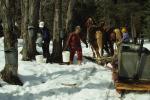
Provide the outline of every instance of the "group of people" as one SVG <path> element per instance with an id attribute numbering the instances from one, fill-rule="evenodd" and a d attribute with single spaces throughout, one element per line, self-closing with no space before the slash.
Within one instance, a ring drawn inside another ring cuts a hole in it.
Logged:
<path id="1" fill-rule="evenodd" d="M 70 51 L 70 64 L 73 64 L 73 61 L 75 53 L 77 53 L 78 57 L 78 64 L 81 64 L 82 62 L 82 55 L 83 57 L 82 53 L 81 40 L 82 40 L 79 34 L 80 34 L 81 30 L 81 27 L 80 26 L 76 26 L 74 32 L 71 32 L 68 37 L 65 45 L 63 50 L 65 51 L 68 50 Z M 42 42 L 43 55 L 46 59 L 47 58 L 50 56 L 49 49 L 50 39 L 51 41 L 49 30 L 45 27 L 44 22 L 40 22 L 39 25 L 39 32 L 42 38 L 41 41 L 39 40 L 40 41 L 36 43 L 40 43 Z M 86 43 L 86 47 L 88 46 Z"/>
<path id="2" fill-rule="evenodd" d="M 89 18 L 86 22 L 86 27 L 85 25 L 87 32 L 87 33 L 86 37 L 85 36 L 86 40 L 83 40 L 83 38 L 80 33 L 81 33 L 81 27 L 79 26 L 74 27 L 74 31 L 68 34 L 67 39 L 64 45 L 64 49 L 63 49 L 64 51 L 69 50 L 70 52 L 70 64 L 73 64 L 74 56 L 77 52 L 77 56 L 78 64 L 81 64 L 83 59 L 82 60 L 83 56 L 81 42 L 82 40 L 84 44 L 85 42 L 86 47 L 88 47 L 88 44 L 91 37 L 89 37 L 91 27 L 95 24 L 94 23 L 92 19 L 93 18 Z M 35 42 L 38 44 L 42 44 L 43 56 L 46 58 L 50 57 L 49 47 L 51 38 L 52 38 L 52 36 L 49 31 L 47 27 L 46 27 L 44 22 L 42 20 L 39 24 L 38 34 L 39 33 L 37 40 L 39 42 Z M 110 46 L 106 46 L 106 45 L 108 41 L 105 42 L 105 40 L 109 39 L 109 34 L 108 36 L 109 31 L 105 28 L 105 22 L 102 22 L 99 29 L 96 32 L 96 33 L 101 31 L 103 34 L 102 40 L 103 46 L 102 48 L 107 52 L 108 48 L 110 48 Z M 121 35 L 121 40 L 117 41 L 120 43 L 127 43 L 131 40 L 128 38 L 130 38 L 128 33 L 127 28 L 123 28 L 120 30 L 119 28 L 118 30 L 114 28 L 112 29 L 115 29 L 111 32 L 115 33 L 114 40 L 116 40 L 117 32 L 115 31 L 120 31 Z M 0 30 L 2 30 L 2 28 L 3 28 L 1 24 L 2 23 L 0 20 Z M 59 34 L 61 35 L 60 37 L 64 36 L 64 33 Z M 0 33 L 2 33 L 1 31 Z M 95 39 L 94 41 L 96 41 Z"/>
<path id="3" fill-rule="evenodd" d="M 86 38 L 86 42 L 84 41 L 83 41 L 86 45 L 86 47 L 88 47 L 87 42 L 89 43 L 91 47 L 97 46 L 96 47 L 95 52 L 99 52 L 99 49 L 96 48 L 100 48 L 99 45 L 100 44 L 101 44 L 102 53 L 104 49 L 108 54 L 108 56 L 113 56 L 115 51 L 114 50 L 114 44 L 116 44 L 119 49 L 120 44 L 123 43 L 129 43 L 130 41 L 130 37 L 128 32 L 127 27 L 115 28 L 109 28 L 105 27 L 106 22 L 101 22 L 101 25 L 96 27 L 96 31 L 93 31 L 95 32 L 91 34 L 90 31 L 93 27 L 93 26 L 95 27 L 94 23 L 92 19 L 93 18 L 89 18 L 86 23 L 87 34 Z M 75 31 L 69 34 L 69 37 L 66 45 L 69 45 L 71 55 L 70 60 L 71 65 L 73 61 L 73 57 L 75 53 L 76 52 L 77 52 L 78 58 L 78 64 L 81 64 L 82 60 L 82 51 L 81 44 L 80 40 L 82 40 L 82 36 L 79 35 L 79 34 L 81 31 L 81 27 L 79 26 L 78 25 L 75 29 Z M 98 40 L 100 38 L 102 39 L 99 41 Z M 102 42 L 100 43 L 96 43 L 99 42 Z M 91 37 L 96 37 L 94 38 Z M 100 35 L 97 35 L 98 34 Z M 95 43 L 97 44 L 94 44 Z"/>
<path id="4" fill-rule="evenodd" d="M 85 42 L 86 47 L 88 47 L 88 43 L 91 37 L 89 37 L 89 31 L 91 27 L 94 23 L 92 22 L 92 18 L 89 18 L 87 21 L 86 26 L 87 24 L 87 30 L 86 41 L 83 40 L 81 34 L 80 36 L 81 31 L 81 27 L 79 26 L 77 26 L 75 27 L 73 32 L 69 33 L 69 34 L 65 43 L 64 46 L 63 50 L 65 51 L 68 50 L 70 51 L 70 64 L 73 64 L 74 56 L 77 52 L 77 58 L 79 66 L 82 62 L 83 55 L 82 50 L 81 42 L 82 40 L 84 44 Z M 43 55 L 46 59 L 47 58 L 50 56 L 49 47 L 50 42 L 51 38 L 50 33 L 47 27 L 46 27 L 44 22 L 40 22 L 39 25 L 39 32 L 42 37 L 42 43 Z M 119 30 L 121 34 L 121 40 L 117 41 L 120 43 L 128 43 L 130 41 L 128 32 L 126 28 L 121 28 L 123 29 Z M 103 38 L 107 38 L 110 36 L 108 36 L 108 32 L 104 27 L 104 23 L 105 25 L 104 21 L 102 26 L 101 24 L 100 32 L 101 30 L 103 34 L 104 34 L 106 35 L 102 38 L 105 39 Z M 118 29 L 113 28 L 115 29 L 111 32 L 115 33 L 115 37 L 114 37 L 116 41 L 116 38 L 117 32 L 114 32 Z M 105 48 L 102 48 L 107 52 L 106 50 L 110 47 L 109 46 Z M 62 34 L 63 33 L 59 34 L 62 35 Z M 105 43 L 102 44 L 105 45 Z M 107 33 L 105 33 L 106 31 Z"/>
<path id="5" fill-rule="evenodd" d="M 130 41 L 129 33 L 128 32 L 126 27 L 122 27 L 124 28 L 113 28 L 113 29 L 110 33 L 111 36 L 112 34 L 115 35 L 114 38 L 113 37 L 110 36 L 109 37 L 109 33 L 107 30 L 106 32 L 104 28 L 102 31 L 101 28 L 96 31 L 96 33 L 100 33 L 100 31 L 103 33 L 101 34 L 105 34 L 104 36 L 102 35 L 102 41 L 99 41 L 95 40 L 93 41 L 102 42 L 102 50 L 103 52 L 103 48 L 107 53 L 107 49 L 109 51 L 108 49 L 113 49 L 112 51 L 113 53 L 108 56 L 113 56 L 113 55 L 115 51 L 114 50 L 114 46 L 112 46 L 116 43 L 117 46 L 121 44 L 122 43 L 129 43 Z M 82 36 L 79 35 L 81 31 L 81 27 L 80 26 L 76 26 L 75 31 L 69 34 L 69 36 L 66 46 L 68 46 L 70 51 L 71 56 L 70 57 L 70 64 L 74 63 L 73 62 L 74 54 L 77 53 L 78 59 L 78 64 L 81 64 L 82 60 L 82 49 L 80 40 L 81 42 L 82 40 Z M 89 29 L 87 28 L 87 39 L 86 43 L 85 41 L 82 42 L 86 44 L 86 47 L 88 47 L 88 46 L 87 42 L 91 42 L 89 41 L 91 37 L 88 35 L 89 33 L 90 27 Z M 110 46 L 106 46 L 107 44 L 105 44 L 105 40 L 104 38 L 108 39 L 108 41 L 106 40 L 107 42 L 106 43 L 109 41 L 112 43 L 107 45 L 109 45 Z M 119 34 L 119 39 L 117 35 Z M 116 32 L 116 30 L 118 31 L 120 32 Z M 90 21 L 92 21 L 91 18 Z M 110 40 L 112 39 L 113 38 L 113 39 L 114 40 Z M 95 35 L 94 33 L 93 35 Z"/>

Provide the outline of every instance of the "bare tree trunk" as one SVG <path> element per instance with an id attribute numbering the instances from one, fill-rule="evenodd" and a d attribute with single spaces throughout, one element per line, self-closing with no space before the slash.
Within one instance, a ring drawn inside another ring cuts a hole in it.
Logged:
<path id="1" fill-rule="evenodd" d="M 72 22 L 73 12 L 73 8 L 75 4 L 76 0 L 69 0 L 68 6 L 67 9 L 67 15 L 66 22 L 66 26 L 65 26 L 68 31 L 71 31 L 72 25 L 70 24 L 72 24 L 71 20 Z"/>
<path id="2" fill-rule="evenodd" d="M 39 17 L 40 20 L 43 21 L 44 21 L 44 14 L 43 13 L 45 12 L 43 12 L 45 8 L 45 4 L 47 3 L 47 0 L 42 0 L 40 4 Z"/>
<path id="3" fill-rule="evenodd" d="M 7 82 L 11 84 L 18 85 L 23 85 L 23 84 L 20 79 L 19 79 L 17 74 L 18 70 L 18 50 L 17 43 L 18 45 L 17 39 L 17 35 L 14 30 L 15 22 L 15 1 L 13 0 L 7 0 L 3 1 L 4 5 L 3 3 L 4 8 L 3 6 L 4 14 L 3 13 L 4 28 L 4 42 L 5 58 L 5 68 L 2 70 L 1 75 L 2 79 Z"/>
<path id="4" fill-rule="evenodd" d="M 62 5 L 62 0 L 56 0 L 55 3 L 55 13 L 54 18 L 53 33 L 53 45 L 52 60 L 53 58 L 52 62 L 58 63 L 62 62 L 62 45 L 60 37 L 60 33 L 62 29 L 62 23 L 61 25 L 62 19 L 62 11 L 61 13 Z"/>
<path id="5" fill-rule="evenodd" d="M 132 39 L 133 43 L 135 43 L 136 45 L 137 41 L 137 37 L 135 25 L 135 22 L 133 14 L 131 16 L 131 29 Z"/>
<path id="6" fill-rule="evenodd" d="M 24 15 L 23 18 L 22 23 L 25 23 L 22 26 L 23 29 L 22 30 L 24 43 L 23 50 L 23 56 L 22 60 L 26 61 L 35 59 L 35 55 L 37 54 L 35 40 L 36 42 L 36 35 L 38 26 L 39 14 L 40 4 L 40 0 L 22 0 L 22 15 Z"/>
<path id="7" fill-rule="evenodd" d="M 26 0 L 26 2 L 25 4 L 24 0 L 20 0 L 21 4 L 21 38 L 23 38 L 23 36 L 26 30 L 25 31 L 25 27 L 26 23 L 24 22 L 28 22 L 24 20 L 28 19 L 25 17 L 29 16 L 27 14 L 29 13 L 25 12 L 25 7 L 27 2 L 29 1 Z"/>
<path id="8" fill-rule="evenodd" d="M 0 9 L 0 37 L 3 37 L 4 36 L 3 32 L 2 21 L 2 9 Z M 2 1 L 0 1 L 0 7 L 2 7 Z"/>

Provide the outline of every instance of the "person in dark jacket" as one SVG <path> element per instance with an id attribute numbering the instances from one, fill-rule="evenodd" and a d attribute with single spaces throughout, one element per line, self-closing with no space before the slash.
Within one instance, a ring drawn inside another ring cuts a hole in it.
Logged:
<path id="1" fill-rule="evenodd" d="M 82 61 L 82 57 L 83 57 L 82 53 L 81 40 L 82 40 L 79 34 L 81 30 L 80 26 L 76 26 L 75 31 L 69 34 L 69 39 L 68 37 L 67 43 L 65 49 L 68 47 L 69 47 L 70 53 L 70 64 L 73 64 L 73 59 L 76 52 L 77 52 L 78 60 L 78 64 L 81 65 Z M 86 45 L 87 47 L 87 44 Z"/>
<path id="2" fill-rule="evenodd" d="M 48 29 L 44 24 L 44 22 L 40 22 L 39 25 L 39 32 L 40 32 L 43 39 L 42 50 L 43 48 L 43 54 L 44 58 L 48 58 L 50 55 L 49 49 L 50 39 L 51 41 L 50 34 Z"/>

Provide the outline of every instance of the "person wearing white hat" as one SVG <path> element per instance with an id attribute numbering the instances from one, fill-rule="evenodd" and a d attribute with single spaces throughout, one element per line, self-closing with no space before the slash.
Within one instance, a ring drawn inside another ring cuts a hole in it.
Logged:
<path id="1" fill-rule="evenodd" d="M 48 58 L 50 56 L 49 47 L 50 41 L 51 39 L 49 31 L 47 27 L 46 27 L 44 22 L 42 21 L 40 22 L 39 23 L 39 32 L 41 33 L 43 40 L 42 48 L 43 50 L 43 54 L 44 58 Z"/>

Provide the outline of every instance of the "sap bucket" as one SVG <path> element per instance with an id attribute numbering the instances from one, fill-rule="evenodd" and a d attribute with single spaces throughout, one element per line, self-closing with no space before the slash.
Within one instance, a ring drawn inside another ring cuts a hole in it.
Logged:
<path id="1" fill-rule="evenodd" d="M 44 63 L 44 60 L 43 55 L 37 55 L 36 58 L 36 62 L 39 63 Z"/>
<path id="2" fill-rule="evenodd" d="M 63 62 L 66 63 L 70 62 L 70 52 L 68 51 L 63 51 L 62 54 L 63 58 Z"/>

